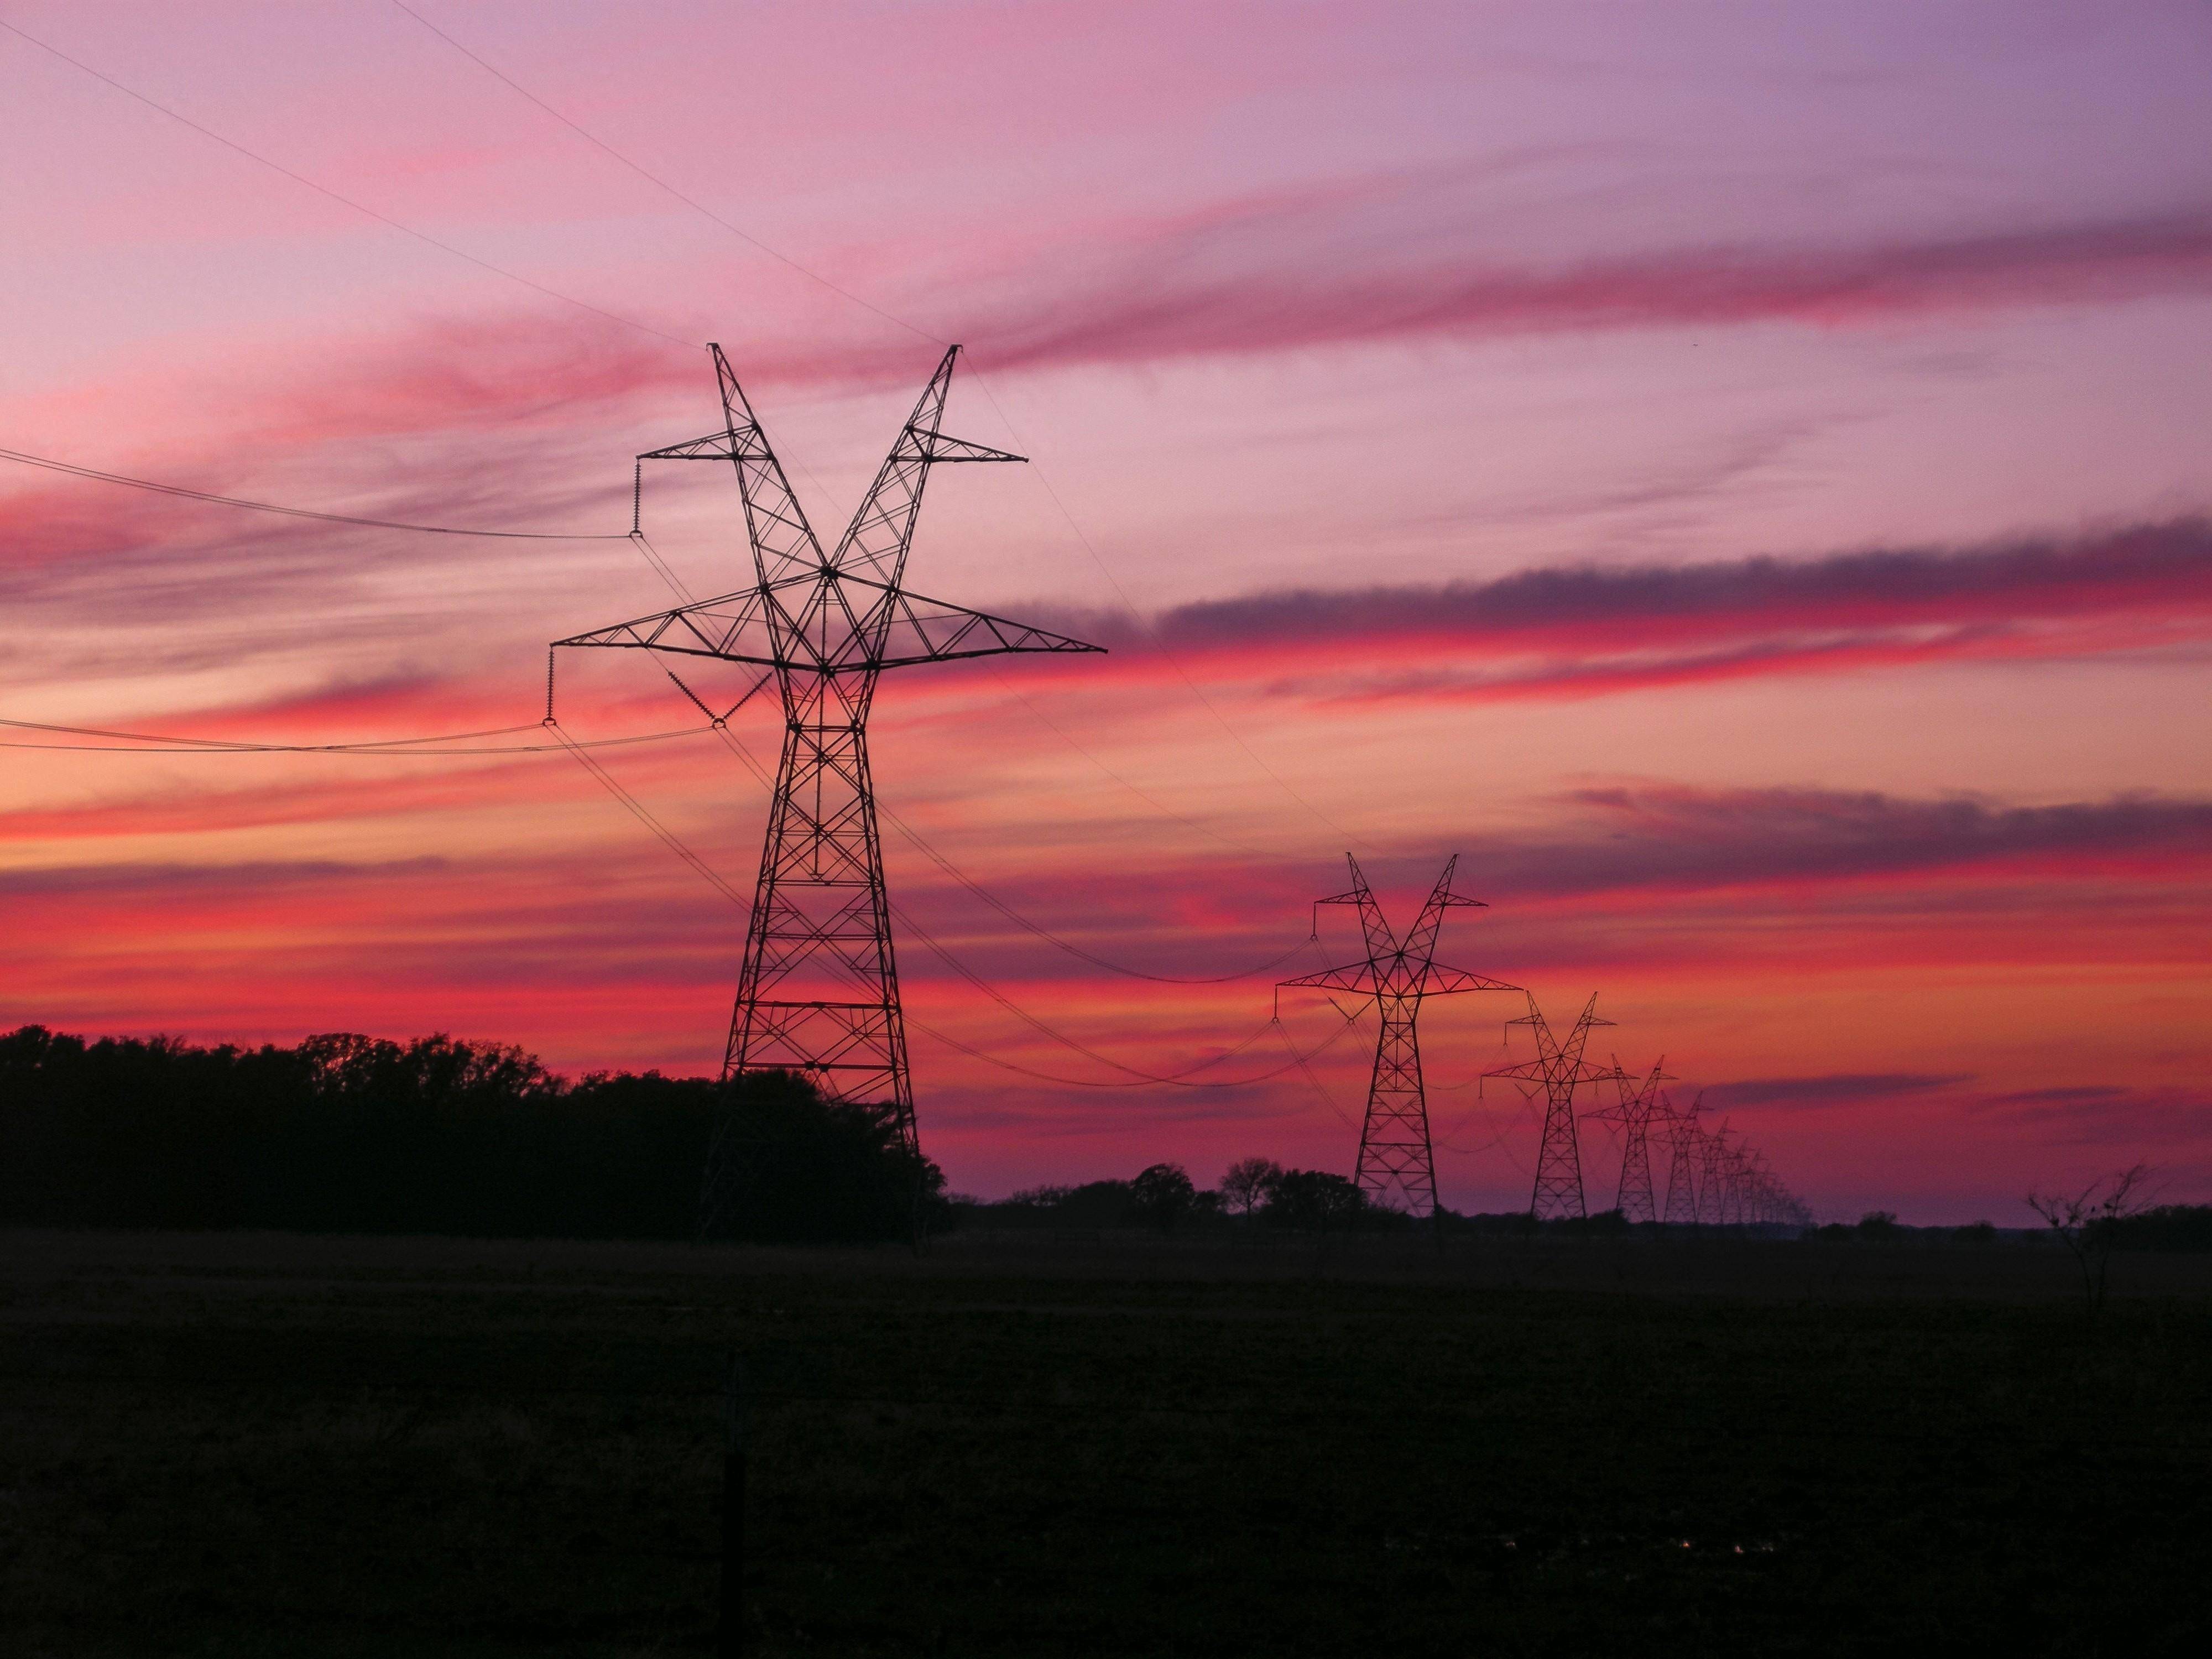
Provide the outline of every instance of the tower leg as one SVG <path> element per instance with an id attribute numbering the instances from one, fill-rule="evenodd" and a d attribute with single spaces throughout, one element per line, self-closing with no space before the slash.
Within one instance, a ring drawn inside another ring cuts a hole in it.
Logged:
<path id="1" fill-rule="evenodd" d="M 1577 1127 L 1571 1082 L 1565 1090 L 1551 1088 L 1532 1197 L 1532 1212 L 1535 1219 L 1582 1218 L 1586 1213 L 1579 1159 Z"/>
<path id="2" fill-rule="evenodd" d="M 778 1070 L 802 1076 L 829 1101 L 874 1106 L 890 1112 L 904 1149 L 919 1152 L 884 873 L 866 746 L 864 688 L 857 716 L 837 725 L 794 719 L 787 726 L 723 1068 L 725 1079 Z M 733 1101 L 722 1108 L 702 1186 L 701 1235 L 725 1234 L 732 1226 L 745 1136 Z M 806 699 L 817 708 L 839 701 L 832 682 Z"/>
<path id="3" fill-rule="evenodd" d="M 1416 1217 L 1434 1217 L 1437 1211 L 1432 1146 L 1414 1018 L 1416 1000 L 1384 994 L 1379 997 L 1382 1018 L 1356 1171 L 1357 1182 L 1371 1202 L 1401 1208 Z"/>
<path id="4" fill-rule="evenodd" d="M 1648 1132 L 1641 1121 L 1632 1123 L 1628 1131 L 1616 1206 L 1626 1221 L 1634 1224 L 1657 1220 L 1649 1153 Z"/>

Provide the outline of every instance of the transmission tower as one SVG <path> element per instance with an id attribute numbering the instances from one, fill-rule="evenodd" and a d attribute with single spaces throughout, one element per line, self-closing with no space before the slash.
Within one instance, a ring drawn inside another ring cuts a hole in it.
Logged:
<path id="1" fill-rule="evenodd" d="M 1728 1224 L 1727 1200 L 1729 1175 L 1728 1127 L 1725 1122 L 1719 1130 L 1709 1133 L 1699 1131 L 1698 1219 L 1718 1227 Z"/>
<path id="2" fill-rule="evenodd" d="M 1586 1214 L 1573 1103 L 1577 1089 L 1617 1075 L 1583 1060 L 1583 1054 L 1590 1029 L 1614 1023 L 1595 1015 L 1596 995 L 1593 994 L 1564 1042 L 1555 1038 L 1532 995 L 1528 999 L 1529 1014 L 1510 1023 L 1530 1025 L 1537 1044 L 1539 1056 L 1532 1061 L 1492 1070 L 1484 1075 L 1542 1083 L 1547 1097 L 1547 1109 L 1532 1198 L 1532 1215 L 1537 1220 L 1583 1217 Z"/>
<path id="3" fill-rule="evenodd" d="M 1697 1124 L 1703 1097 L 1701 1092 L 1686 1109 L 1675 1109 L 1670 1097 L 1662 1095 L 1664 1128 L 1671 1158 L 1663 1220 L 1666 1226 L 1697 1226 L 1700 1218 L 1693 1170 L 1698 1145 L 1702 1133 Z"/>
<path id="4" fill-rule="evenodd" d="M 1449 861 L 1409 932 L 1401 941 L 1388 924 L 1354 857 L 1347 854 L 1352 889 L 1316 902 L 1358 907 L 1368 952 L 1366 960 L 1281 981 L 1278 988 L 1310 988 L 1372 995 L 1382 1018 L 1356 1170 L 1356 1182 L 1371 1200 L 1387 1205 L 1395 1199 L 1416 1216 L 1436 1216 L 1437 1210 L 1431 1139 L 1417 1036 L 1419 1006 L 1428 997 L 1473 991 L 1517 988 L 1467 970 L 1438 965 L 1431 958 L 1446 908 L 1484 908 L 1481 902 L 1450 892 L 1457 855 Z"/>
<path id="5" fill-rule="evenodd" d="M 736 663 L 773 672 L 781 692 L 785 729 L 725 1057 L 723 1076 L 776 1070 L 805 1075 L 830 1099 L 884 1109 L 909 1151 L 919 1147 L 866 727 L 878 677 L 887 669 L 1010 653 L 1090 653 L 1100 647 L 915 593 L 904 586 L 905 567 L 926 484 L 934 465 L 1024 459 L 939 432 L 958 346 L 948 348 L 835 550 L 825 555 L 722 350 L 710 346 L 726 421 L 720 431 L 646 453 L 640 460 L 726 461 L 734 466 L 752 553 L 754 584 L 720 596 L 562 640 L 558 646 L 629 648 Z M 736 1129 L 726 1115 L 717 1127 L 702 1194 L 702 1233 L 725 1219 L 733 1188 Z"/>
<path id="6" fill-rule="evenodd" d="M 1752 1177 L 1751 1160 L 1743 1146 L 1740 1145 L 1729 1148 L 1726 1158 L 1726 1182 L 1724 1189 L 1729 1224 L 1741 1225 L 1749 1218 L 1748 1202 Z"/>
<path id="7" fill-rule="evenodd" d="M 1614 1107 L 1586 1115 L 1592 1120 L 1620 1124 L 1625 1145 L 1615 1208 L 1630 1223 L 1652 1223 L 1657 1220 L 1648 1146 L 1649 1127 L 1662 1115 L 1658 1085 L 1673 1079 L 1663 1072 L 1663 1056 L 1640 1085 L 1614 1061 L 1611 1075 L 1620 1097 Z"/>

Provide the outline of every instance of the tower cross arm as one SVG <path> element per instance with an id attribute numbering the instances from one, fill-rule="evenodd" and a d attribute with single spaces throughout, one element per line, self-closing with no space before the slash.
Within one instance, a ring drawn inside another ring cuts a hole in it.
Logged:
<path id="1" fill-rule="evenodd" d="M 992 655 L 1025 653 L 1104 654 L 1103 647 L 1034 626 L 925 596 L 841 570 L 838 583 L 872 592 L 866 603 L 880 617 L 880 629 L 856 629 L 856 639 L 877 647 L 871 666 L 888 668 Z"/>
<path id="2" fill-rule="evenodd" d="M 1376 988 L 1374 963 L 1370 961 L 1363 962 L 1321 970 L 1279 981 L 1278 988 L 1310 988 L 1341 991 L 1372 992 Z"/>
<path id="3" fill-rule="evenodd" d="M 555 647 L 636 648 L 774 667 L 780 665 L 768 612 L 773 599 L 768 589 L 755 587 L 616 624 L 555 641 Z"/>
<path id="4" fill-rule="evenodd" d="M 913 446 L 919 459 L 932 464 L 986 462 L 1025 463 L 1029 458 L 909 425 L 905 432 L 906 441 Z"/>
<path id="5" fill-rule="evenodd" d="M 1520 991 L 1521 988 L 1468 970 L 1431 962 L 1425 967 L 1418 988 L 1422 995 L 1451 994 L 1475 991 Z"/>
<path id="6" fill-rule="evenodd" d="M 1577 1060 L 1569 1066 L 1553 1056 L 1541 1056 L 1537 1059 L 1486 1071 L 1482 1077 L 1563 1084 L 1571 1083 L 1577 1086 L 1607 1080 L 1615 1075 L 1610 1068 Z"/>
<path id="7" fill-rule="evenodd" d="M 708 460 L 771 462 L 776 459 L 757 426 L 749 425 L 741 430 L 717 432 L 639 454 L 638 460 Z"/>

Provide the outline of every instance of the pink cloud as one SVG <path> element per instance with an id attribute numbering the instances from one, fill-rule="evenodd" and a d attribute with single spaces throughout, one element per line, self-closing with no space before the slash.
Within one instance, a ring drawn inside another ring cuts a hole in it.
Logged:
<path id="1" fill-rule="evenodd" d="M 1017 278 L 1024 298 L 1000 303 L 970 332 L 991 365 L 1043 368 L 1273 352 L 1435 336 L 1488 337 L 1578 331 L 1789 323 L 1826 328 L 1911 320 L 1937 314 L 2212 292 L 2212 213 L 2202 209 L 1858 246 L 1717 244 L 1519 262 L 1501 258 L 1477 229 L 1493 217 L 1466 209 L 1439 230 L 1425 198 L 1452 180 L 1384 175 L 1223 202 L 1172 218 L 1130 225 L 1097 248 L 1039 255 L 1036 269 Z M 1387 264 L 1371 256 L 1376 246 L 1407 251 Z"/>
<path id="2" fill-rule="evenodd" d="M 1336 591 L 1278 590 L 1178 607 L 1139 627 L 1114 616 L 1064 616 L 1054 625 L 1110 647 L 1109 657 L 1072 659 L 1062 672 L 1113 681 L 1174 677 L 1165 654 L 1213 678 L 1253 680 L 1273 693 L 1328 701 L 1414 697 L 1450 702 L 1573 698 L 1751 677 L 1828 672 L 1941 661 L 2051 659 L 2200 646 L 2212 636 L 2212 525 L 2187 519 L 2063 538 L 1951 548 L 1877 550 L 1793 560 L 1765 556 L 1667 566 L 1552 566 L 1487 581 Z"/>

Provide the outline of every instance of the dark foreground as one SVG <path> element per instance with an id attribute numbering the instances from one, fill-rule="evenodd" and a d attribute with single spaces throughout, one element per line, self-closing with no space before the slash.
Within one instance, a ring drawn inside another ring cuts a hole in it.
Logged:
<path id="1" fill-rule="evenodd" d="M 2053 1253 L 1814 1245 L 1483 1247 L 1164 1247 L 1143 1240 L 953 1240 L 926 1261 L 643 1247 L 226 1236 L 0 1235 L 0 1652 L 27 1655 L 692 1654 L 710 1650 L 723 1355 L 742 1347 L 755 1385 L 750 1633 L 759 1653 L 963 1655 L 1958 1652 L 2197 1653 L 2206 1632 L 2212 1540 L 2212 1261 L 2123 1259 L 2106 1317 L 2090 1328 Z"/>

